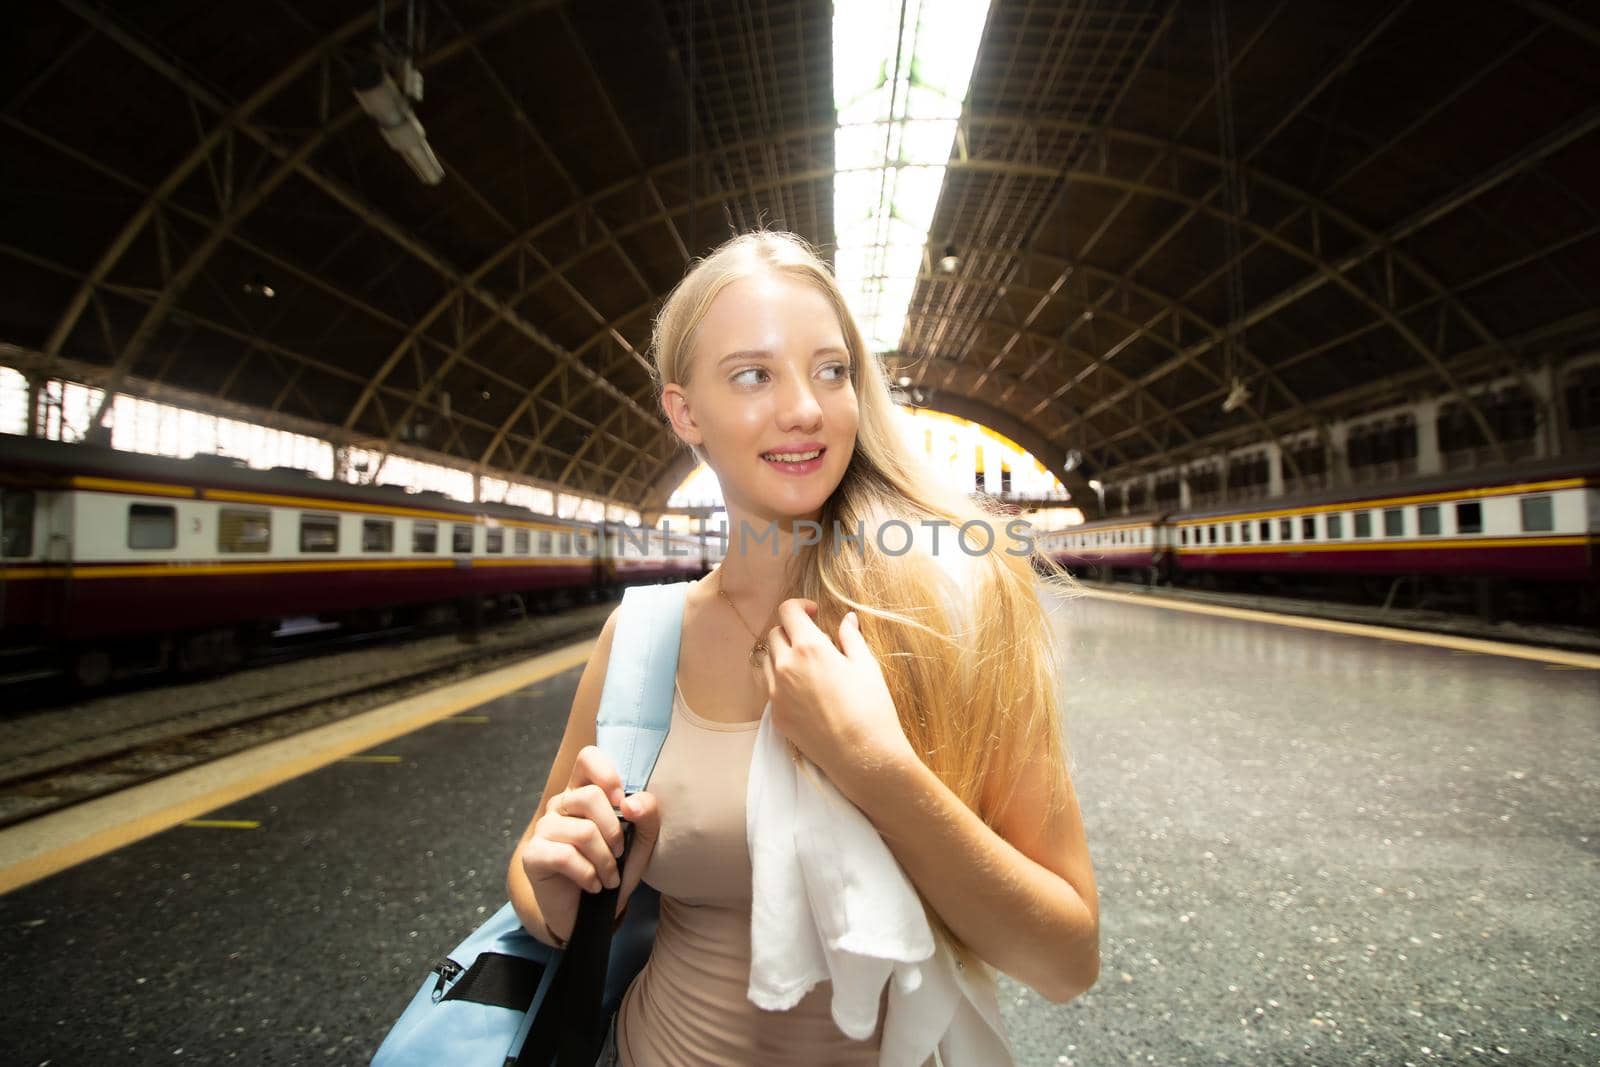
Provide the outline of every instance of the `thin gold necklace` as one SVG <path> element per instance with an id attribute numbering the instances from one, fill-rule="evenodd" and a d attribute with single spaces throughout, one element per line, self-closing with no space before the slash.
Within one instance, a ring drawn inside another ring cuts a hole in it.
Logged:
<path id="1" fill-rule="evenodd" d="M 729 605 L 745 628 L 756 640 L 750 651 L 748 659 L 753 669 L 760 670 L 763 659 L 769 650 L 765 640 L 749 627 L 744 618 L 722 587 L 721 568 L 719 567 L 717 573 L 717 592 Z"/>

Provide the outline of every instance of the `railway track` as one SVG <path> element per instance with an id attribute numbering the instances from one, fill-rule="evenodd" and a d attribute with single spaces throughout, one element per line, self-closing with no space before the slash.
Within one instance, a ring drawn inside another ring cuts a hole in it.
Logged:
<path id="1" fill-rule="evenodd" d="M 271 694 L 212 702 L 28 752 L 11 752 L 0 763 L 0 828 L 13 825 L 376 707 L 597 633 L 613 605 L 602 603 L 536 621 L 538 625 L 504 627 L 485 631 L 479 644 L 461 647 L 452 636 L 432 643 L 455 646 L 406 657 L 403 669 L 366 669 L 337 681 L 312 681 L 275 688 Z M 58 708 L 42 714 L 72 715 L 75 710 Z"/>

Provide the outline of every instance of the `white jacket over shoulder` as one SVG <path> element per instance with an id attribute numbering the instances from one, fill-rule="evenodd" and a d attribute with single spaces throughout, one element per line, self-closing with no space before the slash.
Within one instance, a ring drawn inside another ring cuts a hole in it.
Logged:
<path id="1" fill-rule="evenodd" d="M 947 944 L 935 937 L 915 888 L 869 820 L 810 762 L 793 760 L 786 741 L 771 724 L 770 703 L 763 713 L 751 761 L 746 804 L 747 836 L 752 864 L 751 963 L 748 998 L 760 1008 L 777 1011 L 791 1008 L 820 980 L 832 982 L 832 1017 L 843 1033 L 863 1041 L 873 1035 L 885 982 L 889 988 L 878 1062 L 885 1067 L 923 1067 L 936 1052 L 943 1067 L 989 1067 L 1012 1063 L 991 973 L 962 967 Z M 964 614 L 963 554 L 955 542 L 953 529 L 940 531 L 938 562 L 951 579 L 949 591 L 957 619 Z"/>

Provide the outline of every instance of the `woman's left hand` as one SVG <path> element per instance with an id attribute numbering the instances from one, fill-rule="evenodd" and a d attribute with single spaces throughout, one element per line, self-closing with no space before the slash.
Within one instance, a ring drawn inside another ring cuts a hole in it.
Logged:
<path id="1" fill-rule="evenodd" d="M 779 624 L 767 634 L 768 654 L 761 660 L 772 708 L 773 725 L 852 800 L 878 773 L 916 756 L 899 722 L 896 707 L 877 660 L 860 632 L 856 613 L 850 612 L 841 623 L 837 644 L 814 621 L 819 605 L 808 599 L 792 598 L 779 605 Z"/>

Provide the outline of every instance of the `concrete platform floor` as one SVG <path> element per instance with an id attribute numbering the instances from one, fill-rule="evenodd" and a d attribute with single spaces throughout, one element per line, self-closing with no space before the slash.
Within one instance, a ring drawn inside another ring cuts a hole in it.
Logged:
<path id="1" fill-rule="evenodd" d="M 1055 1007 L 1008 981 L 1001 996 L 1021 1064 L 1412 1063 L 1592 1064 L 1600 1060 L 1600 906 L 1596 900 L 1600 813 L 1600 671 L 1085 598 L 1059 606 L 1075 782 L 1084 811 L 1101 892 L 1103 969 L 1099 985 L 1073 1003 Z M 177 827 L 0 897 L 6 963 L 0 1005 L 0 1062 L 8 1064 L 152 1063 L 365 1064 L 433 960 L 503 902 L 503 868 L 536 800 L 580 671 L 574 670 L 372 749 L 394 762 L 339 762 L 208 814 L 207 819 L 259 821 L 257 829 Z"/>

